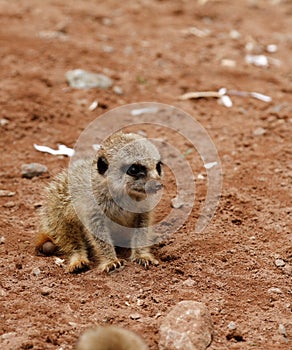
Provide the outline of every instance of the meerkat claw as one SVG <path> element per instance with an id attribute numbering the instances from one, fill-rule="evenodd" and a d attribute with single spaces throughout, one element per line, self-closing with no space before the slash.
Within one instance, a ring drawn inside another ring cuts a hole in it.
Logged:
<path id="1" fill-rule="evenodd" d="M 108 273 L 109 274 L 122 270 L 125 266 L 125 264 L 124 260 L 115 260 L 113 261 L 112 261 L 101 264 L 100 269 L 104 272 Z"/>
<path id="2" fill-rule="evenodd" d="M 146 270 L 150 268 L 148 267 L 151 265 L 157 266 L 159 264 L 158 260 L 156 260 L 153 256 L 149 254 L 150 255 L 148 255 L 144 257 L 137 258 L 132 260 L 133 261 L 144 267 Z"/>

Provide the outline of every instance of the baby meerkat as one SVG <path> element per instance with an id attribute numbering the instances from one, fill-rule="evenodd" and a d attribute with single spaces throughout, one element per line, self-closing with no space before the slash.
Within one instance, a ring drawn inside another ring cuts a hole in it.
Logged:
<path id="1" fill-rule="evenodd" d="M 150 246 L 154 244 L 151 229 L 153 218 L 153 211 L 159 191 L 162 187 L 162 164 L 158 150 L 149 140 L 133 133 L 118 132 L 107 138 L 98 151 L 95 159 L 80 159 L 73 162 L 67 170 L 60 173 L 47 188 L 47 200 L 42 209 L 40 217 L 40 229 L 36 243 L 36 252 L 43 255 L 64 254 L 69 257 L 68 272 L 78 272 L 89 267 L 89 252 L 93 250 L 99 261 L 99 267 L 102 271 L 111 272 L 124 266 L 124 261 L 116 257 L 115 246 L 131 247 L 131 261 L 139 263 L 147 269 L 150 264 L 157 266 L 158 262 L 150 252 Z"/>
<path id="2" fill-rule="evenodd" d="M 148 348 L 144 342 L 138 335 L 131 331 L 115 326 L 110 326 L 106 327 L 99 327 L 86 331 L 79 339 L 77 346 L 77 350 L 147 350 Z"/>

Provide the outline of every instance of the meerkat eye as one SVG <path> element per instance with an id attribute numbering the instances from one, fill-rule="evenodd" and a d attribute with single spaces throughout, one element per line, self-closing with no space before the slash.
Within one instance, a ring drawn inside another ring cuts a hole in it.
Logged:
<path id="1" fill-rule="evenodd" d="M 97 169 L 99 173 L 99 174 L 104 175 L 108 168 L 108 164 L 107 160 L 103 157 L 99 157 L 97 163 Z"/>
<path id="2" fill-rule="evenodd" d="M 137 178 L 147 177 L 147 171 L 146 167 L 140 164 L 133 164 L 126 170 L 127 175 Z"/>
<path id="3" fill-rule="evenodd" d="M 156 165 L 156 170 L 159 176 L 161 176 L 162 170 L 162 163 L 160 160 Z"/>

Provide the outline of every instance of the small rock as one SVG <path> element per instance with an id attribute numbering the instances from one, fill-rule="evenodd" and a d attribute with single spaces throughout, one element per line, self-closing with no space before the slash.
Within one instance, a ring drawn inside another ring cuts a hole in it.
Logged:
<path id="1" fill-rule="evenodd" d="M 283 268 L 283 272 L 288 275 L 292 276 L 292 266 L 290 265 L 285 265 Z M 0 242 L 1 244 L 1 239 Z"/>
<path id="2" fill-rule="evenodd" d="M 122 95 L 123 93 L 123 89 L 122 88 L 118 86 L 114 86 L 113 89 L 114 93 L 118 95 Z"/>
<path id="3" fill-rule="evenodd" d="M 65 261 L 66 260 L 56 257 L 54 263 L 55 261 L 55 264 L 61 267 L 62 267 Z"/>
<path id="4" fill-rule="evenodd" d="M 185 280 L 182 284 L 185 286 L 189 287 L 193 287 L 195 284 L 196 283 L 193 279 L 189 278 Z"/>
<path id="5" fill-rule="evenodd" d="M 39 276 L 41 274 L 41 270 L 37 267 L 32 270 L 34 271 L 32 271 L 35 276 Z"/>
<path id="6" fill-rule="evenodd" d="M 281 289 L 280 288 L 272 287 L 268 289 L 268 293 L 271 294 L 275 294 L 273 293 L 277 294 L 281 294 L 283 293 Z"/>
<path id="7" fill-rule="evenodd" d="M 8 208 L 13 208 L 15 206 L 15 202 L 11 201 L 6 202 L 4 205 L 3 203 L 3 207 Z"/>
<path id="8" fill-rule="evenodd" d="M 44 165 L 37 163 L 31 163 L 29 164 L 23 164 L 21 167 L 21 173 L 22 177 L 30 179 L 34 177 L 39 176 L 47 172 L 48 172 L 48 168 Z"/>
<path id="9" fill-rule="evenodd" d="M 51 292 L 51 288 L 47 287 L 42 287 L 40 291 L 43 296 L 46 296 L 50 294 Z"/>
<path id="10" fill-rule="evenodd" d="M 106 89 L 112 86 L 112 80 L 106 76 L 102 74 L 98 74 L 90 72 L 80 69 L 75 69 L 77 70 L 73 70 L 66 72 L 66 77 L 67 81 L 71 87 L 78 89 L 82 89 L 97 88 Z"/>
<path id="11" fill-rule="evenodd" d="M 209 311 L 203 303 L 192 301 L 182 301 L 176 305 L 164 319 L 160 328 L 160 333 L 159 350 L 205 350 L 210 344 L 212 340 L 213 325 Z"/>
<path id="12" fill-rule="evenodd" d="M 237 326 L 235 322 L 231 321 L 228 325 L 227 328 L 230 330 L 236 330 Z"/>
<path id="13" fill-rule="evenodd" d="M 275 265 L 278 267 L 284 267 L 285 265 L 285 261 L 279 258 L 277 259 L 275 259 Z"/>
<path id="14" fill-rule="evenodd" d="M 177 209 L 181 208 L 182 206 L 183 208 L 184 203 L 181 201 L 176 197 L 171 200 L 171 204 L 172 208 Z"/>
<path id="15" fill-rule="evenodd" d="M 7 190 L 0 190 L 0 197 L 11 197 L 15 195 L 17 193 Z"/>
<path id="16" fill-rule="evenodd" d="M 285 326 L 283 324 L 279 324 L 278 331 L 280 332 L 278 333 L 282 335 L 286 338 L 288 336 L 287 333 Z"/>
<path id="17" fill-rule="evenodd" d="M 4 238 L 6 237 L 2 236 L 0 238 L 0 244 L 4 244 L 6 239 Z"/>
<path id="18" fill-rule="evenodd" d="M 7 119 L 3 118 L 1 118 L 0 121 L 0 126 L 4 126 L 8 124 L 9 122 Z"/>
<path id="19" fill-rule="evenodd" d="M 253 131 L 253 134 L 256 136 L 261 136 L 265 134 L 266 134 L 266 129 L 260 127 L 256 129 Z"/>
<path id="20" fill-rule="evenodd" d="M 141 315 L 137 313 L 133 313 L 135 314 L 131 314 L 130 317 L 132 320 L 137 320 L 141 318 Z"/>

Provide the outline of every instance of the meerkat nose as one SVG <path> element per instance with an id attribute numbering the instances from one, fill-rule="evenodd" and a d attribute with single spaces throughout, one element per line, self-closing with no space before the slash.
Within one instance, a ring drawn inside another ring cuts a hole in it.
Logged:
<path id="1" fill-rule="evenodd" d="M 161 182 L 155 180 L 151 180 L 146 183 L 145 190 L 147 194 L 152 194 L 156 193 L 160 190 L 161 190 L 163 186 Z"/>

